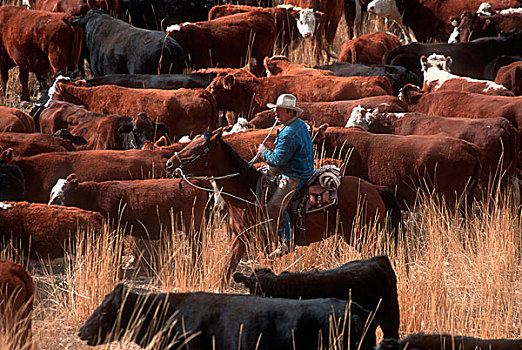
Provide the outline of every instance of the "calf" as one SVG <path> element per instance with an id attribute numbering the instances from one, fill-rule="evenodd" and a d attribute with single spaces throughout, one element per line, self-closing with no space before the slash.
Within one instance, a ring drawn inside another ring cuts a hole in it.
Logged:
<path id="1" fill-rule="evenodd" d="M 352 76 L 379 76 L 386 77 L 391 82 L 394 95 L 398 95 L 401 89 L 407 84 L 422 85 L 422 80 L 419 76 L 408 69 L 400 66 L 384 65 L 372 65 L 372 66 L 360 64 L 353 64 L 345 62 L 335 62 L 329 65 L 315 66 L 319 69 L 332 71 L 337 76 L 343 76 L 347 77 Z"/>
<path id="2" fill-rule="evenodd" d="M 326 102 L 297 102 L 297 106 L 305 111 L 298 117 L 314 125 L 320 125 L 326 123 L 330 126 L 336 126 L 340 127 L 345 126 L 353 109 L 358 106 L 374 109 L 381 112 L 406 112 L 407 108 L 397 97 L 391 96 L 376 96 L 353 100 Z M 258 128 L 269 128 L 275 122 L 275 112 L 271 109 L 256 114 L 254 118 L 247 124 L 251 127 Z"/>
<path id="3" fill-rule="evenodd" d="M 386 77 L 348 77 L 316 76 L 276 76 L 268 78 L 242 78 L 231 75 L 220 74 L 207 88 L 216 98 L 219 110 L 229 110 L 250 115 L 267 109 L 266 104 L 274 102 L 281 93 L 291 93 L 295 95 L 298 101 L 307 102 L 346 100 L 356 99 L 373 96 L 388 95 L 392 93 L 392 87 Z"/>
<path id="4" fill-rule="evenodd" d="M 418 333 L 409 335 L 401 340 L 395 339 L 384 339 L 376 348 L 376 350 L 400 350 L 404 349 L 415 350 L 453 349 L 466 350 L 522 350 L 522 340 L 518 339 L 482 339 L 473 337 L 461 336 L 446 334 L 430 334 Z"/>
<path id="5" fill-rule="evenodd" d="M 76 173 L 80 181 L 98 181 L 121 180 L 140 179 L 166 177 L 165 162 L 174 152 L 168 150 L 150 151 L 140 150 L 114 151 L 98 150 L 96 151 L 64 152 L 48 153 L 27 157 L 15 157 L 12 163 L 19 166 L 25 178 L 26 184 L 26 192 L 25 199 L 31 202 L 48 202 L 51 189 L 59 178 L 64 178 L 71 173 Z"/>
<path id="6" fill-rule="evenodd" d="M 458 18 L 454 18 L 454 22 L 458 22 L 453 35 L 461 42 L 471 41 L 483 37 L 496 37 L 518 28 L 522 28 L 522 13 L 509 13 L 505 14 L 499 13 L 488 15 L 484 15 L 479 13 L 466 11 Z"/>
<path id="7" fill-rule="evenodd" d="M 76 208 L 69 208 L 58 206 L 50 206 L 46 204 L 22 202 L 5 202 L 4 208 L 0 210 L 0 226 L 7 229 L 2 231 L 2 240 L 14 238 L 16 243 L 20 242 L 20 246 L 23 252 L 34 258 L 52 258 L 64 257 L 66 249 L 76 238 L 77 233 L 87 229 L 102 230 L 104 221 L 102 215 L 96 212 L 88 211 Z"/>
<path id="8" fill-rule="evenodd" d="M 45 11 L 28 10 L 20 7 L 10 6 L 1 6 L 0 11 L 0 93 L 5 96 L 5 89 L 8 79 L 8 69 L 19 66 L 19 78 L 22 88 L 20 100 L 29 100 L 28 76 L 29 72 L 42 73 L 52 72 L 54 74 L 70 72 L 78 68 L 82 39 L 82 31 L 70 24 L 71 16 L 61 13 L 52 13 Z"/>
<path id="9" fill-rule="evenodd" d="M 422 56 L 420 60 L 424 76 L 423 91 L 430 92 L 452 90 L 463 91 L 483 94 L 488 95 L 514 96 L 512 92 L 503 86 L 486 80 L 480 80 L 456 76 L 450 73 L 450 69 L 452 62 L 451 56 L 446 57 L 443 55 L 433 54 L 428 57 Z"/>
<path id="10" fill-rule="evenodd" d="M 0 106 L 0 132 L 10 132 L 27 133 L 31 133 L 35 132 L 35 124 L 31 116 L 24 112 L 16 108 L 11 108 Z"/>
<path id="11" fill-rule="evenodd" d="M 104 85 L 116 85 L 129 88 L 161 89 L 170 90 L 184 88 L 206 88 L 217 75 L 217 73 L 194 73 L 190 74 L 163 74 L 159 75 L 149 74 L 112 74 L 90 78 L 86 80 L 85 86 L 88 87 Z"/>
<path id="12" fill-rule="evenodd" d="M 381 64 L 383 56 L 386 52 L 402 45 L 398 37 L 393 34 L 382 32 L 375 32 L 358 37 L 352 40 L 348 40 L 343 43 L 339 57 L 339 62 L 346 62 L 354 64 L 360 63 L 363 64 Z"/>
<path id="13" fill-rule="evenodd" d="M 79 330 L 79 337 L 92 346 L 122 339 L 132 340 L 143 348 L 147 347 L 153 339 L 157 341 L 157 349 L 168 349 L 182 346 L 197 349 L 302 349 L 317 348 L 321 343 L 324 349 L 332 343 L 331 332 L 339 334 L 339 340 L 345 348 L 367 350 L 375 346 L 374 325 L 370 322 L 367 334 L 363 334 L 369 313 L 357 304 L 335 299 L 296 300 L 227 294 L 214 294 L 201 292 L 191 293 L 168 293 L 139 295 L 129 290 L 120 283 L 105 299 Z M 339 327 L 337 332 L 333 332 L 335 326 Z"/>
<path id="14" fill-rule="evenodd" d="M 237 271 L 232 277 L 238 283 L 242 283 L 249 289 L 250 294 L 271 297 L 299 299 L 308 299 L 330 297 L 346 300 L 352 300 L 370 311 L 375 311 L 376 324 L 381 326 L 384 338 L 399 338 L 398 331 L 400 322 L 399 307 L 397 297 L 397 283 L 395 274 L 387 256 L 381 255 L 367 259 L 349 262 L 337 268 L 323 271 L 286 272 L 276 275 L 269 269 L 257 269 L 248 277 Z"/>
<path id="15" fill-rule="evenodd" d="M 312 68 L 304 64 L 292 63 L 286 56 L 272 56 L 271 58 L 267 57 L 264 60 L 264 66 L 268 77 L 276 75 L 306 75 L 329 76 L 333 76 L 333 72 Z"/>
<path id="16" fill-rule="evenodd" d="M 26 345 L 31 344 L 32 334 L 32 315 L 33 309 L 34 287 L 32 278 L 25 268 L 21 264 L 6 260 L 0 260 L 0 322 L 1 334 L 9 337 L 12 339 L 6 339 L 8 344 L 14 348 L 22 349 L 31 348 Z"/>
<path id="17" fill-rule="evenodd" d="M 495 82 L 502 85 L 513 92 L 517 96 L 522 96 L 522 61 L 518 61 L 510 64 L 499 69 L 495 78 Z"/>
<path id="18" fill-rule="evenodd" d="M 439 92 L 425 93 L 413 86 L 407 84 L 404 88 L 400 97 L 402 101 L 406 103 L 409 111 L 447 117 L 481 119 L 503 117 L 509 120 L 517 129 L 520 133 L 522 130 L 522 97 L 491 96 L 457 91 L 443 91 Z"/>
<path id="19" fill-rule="evenodd" d="M 196 68 L 203 68 L 217 66 L 239 68 L 250 62 L 253 71 L 256 75 L 263 75 L 264 68 L 262 64 L 264 57 L 272 55 L 276 35 L 274 18 L 272 14 L 264 12 L 246 12 L 224 17 L 209 21 L 192 23 L 185 23 L 167 28 L 170 37 L 179 42 L 184 49 L 187 59 L 187 65 Z"/>
<path id="20" fill-rule="evenodd" d="M 377 134 L 372 134 L 356 128 L 319 128 L 315 141 L 320 149 L 324 149 L 325 156 L 329 157 L 336 152 L 340 153 L 338 159 L 349 159 L 346 175 L 357 176 L 378 185 L 396 188 L 396 195 L 404 209 L 414 205 L 418 190 L 434 192 L 444 197 L 448 205 L 454 206 L 459 198 L 465 194 L 473 194 L 478 181 L 481 175 L 480 151 L 476 145 L 454 138 L 436 135 L 422 136 L 404 136 Z M 348 151 L 353 150 L 348 158 Z M 410 151 L 415 148 L 415 152 Z"/>
<path id="21" fill-rule="evenodd" d="M 152 121 L 164 123 L 168 131 L 168 136 L 173 140 L 186 135 L 194 135 L 216 127 L 217 119 L 217 109 L 216 102 L 212 94 L 203 89 L 181 89 L 175 90 L 143 89 L 133 89 L 110 85 L 87 88 L 76 86 L 70 82 L 56 82 L 55 100 L 67 101 L 79 105 L 85 106 L 87 110 L 103 114 L 122 115 L 134 115 L 145 111 Z"/>
<path id="22" fill-rule="evenodd" d="M 98 212 L 105 216 L 132 225 L 132 234 L 146 239 L 160 239 L 161 228 L 174 228 L 189 232 L 191 228 L 199 230 L 204 217 L 208 196 L 204 190 L 197 189 L 185 183 L 180 179 L 161 179 L 122 181 L 112 181 L 98 182 L 88 181 L 79 183 L 75 173 L 68 175 L 66 179 L 59 179 L 50 194 L 49 204 L 65 205 Z M 197 185 L 210 189 L 209 181 L 203 180 L 190 180 Z"/>
<path id="23" fill-rule="evenodd" d="M 497 38 L 483 38 L 475 40 L 471 42 L 465 42 L 450 44 L 443 43 L 429 44 L 414 43 L 398 47 L 386 53 L 383 58 L 383 64 L 399 65 L 409 69 L 421 77 L 422 75 L 420 61 L 421 56 L 428 56 L 434 53 L 452 57 L 452 73 L 459 75 L 479 79 L 488 79 L 485 75 L 485 67 L 495 58 L 503 55 L 518 56 L 522 56 L 522 31 L 510 35 Z"/>
<path id="24" fill-rule="evenodd" d="M 483 183 L 487 185 L 490 178 L 503 174 L 507 177 L 515 177 L 520 160 L 519 154 L 520 132 L 506 119 L 501 117 L 497 118 L 475 119 L 441 117 L 416 113 L 380 113 L 362 108 L 358 108 L 353 111 L 347 126 L 358 126 L 375 133 L 389 133 L 399 135 L 431 135 L 442 134 L 464 140 L 476 144 L 481 151 L 480 157 L 482 167 L 481 178 Z"/>
<path id="25" fill-rule="evenodd" d="M 92 74 L 96 76 L 110 74 L 148 74 L 171 73 L 182 73 L 184 62 L 184 52 L 181 46 L 174 40 L 162 32 L 136 28 L 129 24 L 112 17 L 99 8 L 92 8 L 82 19 L 75 21 L 84 31 L 84 44 L 83 49 L 87 57 Z"/>
<path id="26" fill-rule="evenodd" d="M 83 137 L 87 141 L 85 145 L 76 147 L 79 150 L 109 149 L 120 150 L 140 148 L 147 139 L 153 141 L 156 135 L 161 135 L 167 132 L 165 124 L 161 123 L 152 122 L 145 113 L 140 113 L 134 117 L 114 115 L 107 115 L 88 111 L 87 109 L 70 103 L 57 101 L 52 101 L 50 105 L 40 114 L 40 128 L 42 133 L 52 134 L 62 129 L 66 129 L 75 135 Z"/>

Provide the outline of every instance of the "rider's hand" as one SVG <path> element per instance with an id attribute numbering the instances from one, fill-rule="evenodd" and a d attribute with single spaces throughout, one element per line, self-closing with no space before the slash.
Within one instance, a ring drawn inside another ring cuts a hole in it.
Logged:
<path id="1" fill-rule="evenodd" d="M 258 152 L 260 153 L 265 149 L 266 149 L 265 145 L 264 144 L 260 144 L 258 147 Z"/>

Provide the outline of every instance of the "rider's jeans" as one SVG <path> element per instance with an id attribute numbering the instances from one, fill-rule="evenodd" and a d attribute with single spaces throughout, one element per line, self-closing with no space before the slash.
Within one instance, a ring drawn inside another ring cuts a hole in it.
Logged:
<path id="1" fill-rule="evenodd" d="M 267 209 L 271 231 L 272 232 L 277 232 L 281 235 L 284 228 L 285 216 L 287 217 L 286 210 L 297 188 L 300 181 L 300 178 L 293 179 L 283 176 L 280 181 L 278 187 L 273 195 L 270 199 L 267 205 Z M 291 240 L 291 235 L 290 237 L 286 231 L 285 237 L 287 240 Z"/>

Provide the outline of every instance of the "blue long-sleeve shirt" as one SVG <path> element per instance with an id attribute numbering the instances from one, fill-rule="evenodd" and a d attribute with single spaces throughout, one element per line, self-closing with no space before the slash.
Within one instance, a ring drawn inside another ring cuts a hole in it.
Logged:
<path id="1" fill-rule="evenodd" d="M 268 149 L 264 149 L 261 154 L 267 163 L 278 168 L 279 173 L 290 178 L 301 178 L 297 189 L 300 189 L 312 174 L 314 169 L 314 154 L 312 142 L 310 134 L 306 125 L 301 119 L 297 118 L 279 130 L 275 142 L 276 146 L 274 152 Z"/>

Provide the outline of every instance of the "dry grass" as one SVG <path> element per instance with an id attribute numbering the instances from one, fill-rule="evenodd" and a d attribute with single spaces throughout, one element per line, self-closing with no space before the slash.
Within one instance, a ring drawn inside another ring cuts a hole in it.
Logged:
<path id="1" fill-rule="evenodd" d="M 478 203 L 467 214 L 450 212 L 444 209 L 431 197 L 423 197 L 412 213 L 405 213 L 405 227 L 396 250 L 388 247 L 386 234 L 375 227 L 357 227 L 351 245 L 336 237 L 305 247 L 297 247 L 296 251 L 278 260 L 270 260 L 253 241 L 249 244 L 247 257 L 238 268 L 247 272 L 257 266 L 270 267 L 276 272 L 334 268 L 350 260 L 366 258 L 385 253 L 389 255 L 398 277 L 399 302 L 401 309 L 401 335 L 417 332 L 443 332 L 484 337 L 521 337 L 522 287 L 521 264 L 520 219 L 517 212 L 505 197 L 493 193 L 483 204 Z M 190 234 L 181 234 L 166 230 L 163 239 L 150 245 L 144 260 L 131 262 L 131 257 L 144 253 L 143 245 L 135 244 L 116 229 L 107 226 L 102 233 L 86 232 L 74 245 L 63 261 L 25 262 L 16 246 L 5 245 L 0 257 L 24 263 L 34 276 L 36 288 L 35 309 L 33 325 L 33 349 L 89 349 L 76 335 L 78 328 L 120 280 L 142 291 L 215 291 L 224 267 L 228 246 L 229 227 L 223 219 L 217 219 L 203 230 L 202 254 L 194 259 L 191 253 Z M 3 104 L 28 109 L 31 105 L 21 105 L 18 96 L 20 88 L 13 68 L 8 86 L 9 94 Z M 311 43 L 305 43 L 289 56 L 293 61 L 314 64 Z M 372 18 L 366 25 L 365 33 L 390 28 L 378 20 Z M 99 349 L 137 349 L 136 345 L 124 342 L 100 346 Z M 346 28 L 341 25 L 333 50 L 338 53 L 342 42 L 346 39 Z M 232 284 L 226 292 L 247 292 L 238 285 Z M 35 78 L 31 75 L 32 89 L 36 91 Z M 0 339 L 11 339 L 12 335 L 0 335 Z M 0 342 L 0 348 L 7 348 L 11 345 Z"/>

